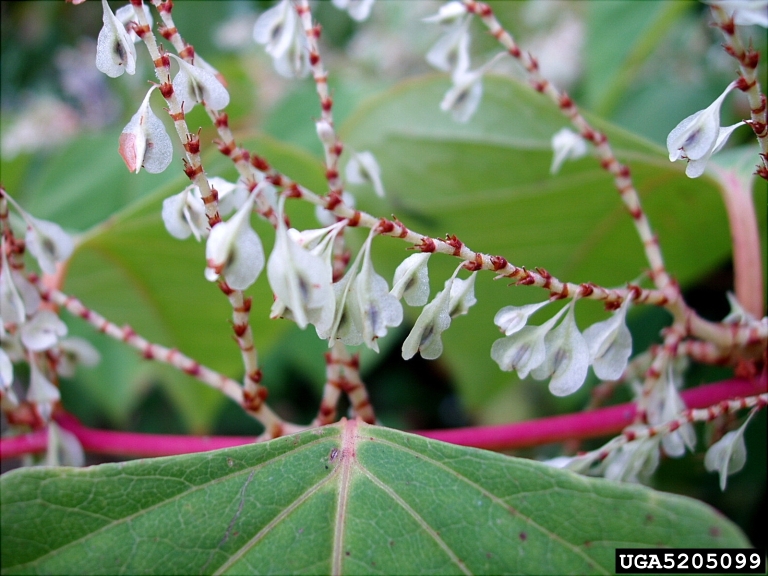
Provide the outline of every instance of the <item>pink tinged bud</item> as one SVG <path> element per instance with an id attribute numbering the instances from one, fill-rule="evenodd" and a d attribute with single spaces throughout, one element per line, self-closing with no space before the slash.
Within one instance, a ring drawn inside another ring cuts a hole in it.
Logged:
<path id="1" fill-rule="evenodd" d="M 51 421 L 48 425 L 48 445 L 46 454 L 45 465 L 52 466 L 59 466 L 82 467 L 85 463 L 85 458 L 83 448 L 76 436 L 68 431 L 63 429 L 57 425 L 55 421 Z"/>
<path id="2" fill-rule="evenodd" d="M 530 316 L 550 302 L 549 300 L 522 306 L 508 306 L 501 309 L 494 317 L 494 322 L 506 336 L 510 336 L 523 328 L 527 323 Z"/>
<path id="3" fill-rule="evenodd" d="M 574 315 L 575 301 L 573 299 L 568 307 L 568 312 L 559 326 L 546 335 L 544 342 L 546 349 L 546 355 L 543 363 L 531 371 L 531 375 L 536 379 L 542 380 L 551 376 L 549 387 L 550 392 L 557 396 L 565 396 L 571 394 L 580 388 L 586 379 L 589 365 L 589 349 L 584 338 L 577 328 Z"/>
<path id="4" fill-rule="evenodd" d="M 52 405 L 60 399 L 59 389 L 51 382 L 44 375 L 37 366 L 35 362 L 31 360 L 30 365 L 30 380 L 29 387 L 27 391 L 27 400 L 38 405 L 41 416 L 45 419 L 49 419 L 52 411 Z"/>
<path id="5" fill-rule="evenodd" d="M 626 369 L 629 357 L 632 351 L 632 336 L 626 325 L 626 314 L 632 298 L 626 298 L 619 309 L 609 319 L 592 325 L 585 330 L 584 336 L 589 348 L 590 361 L 596 376 L 603 380 L 618 380 Z"/>
<path id="6" fill-rule="evenodd" d="M 727 433 L 707 450 L 705 457 L 705 468 L 711 472 L 719 471 L 721 491 L 725 490 L 727 483 L 727 477 L 738 472 L 744 467 L 747 457 L 746 446 L 743 436 L 748 424 L 756 412 L 754 409 L 741 427 L 736 430 Z"/>
<path id="7" fill-rule="evenodd" d="M 102 0 L 103 10 L 103 26 L 98 36 L 97 47 L 96 65 L 99 70 L 111 77 L 119 77 L 125 72 L 131 75 L 135 74 L 136 58 L 136 52 L 132 41 L 122 22 L 113 14 L 106 1 Z"/>
<path id="8" fill-rule="evenodd" d="M 359 22 L 366 20 L 369 16 L 375 0 L 332 0 L 333 5 L 339 9 L 347 11 L 351 18 Z"/>
<path id="9" fill-rule="evenodd" d="M 346 175 L 349 182 L 355 184 L 368 184 L 372 185 L 377 195 L 382 198 L 386 195 L 381 178 L 380 168 L 375 158 L 371 152 L 365 151 L 358 153 L 354 153 L 346 165 Z"/>
<path id="10" fill-rule="evenodd" d="M 48 310 L 39 310 L 32 319 L 32 320 L 22 325 L 20 331 L 21 341 L 28 350 L 39 352 L 53 348 L 57 343 L 60 337 L 66 336 L 67 331 L 67 326 L 60 320 L 56 314 Z"/>
<path id="11" fill-rule="evenodd" d="M 637 439 L 624 444 L 609 454 L 605 461 L 604 477 L 610 480 L 635 483 L 647 481 L 659 465 L 659 437 Z"/>
<path id="12" fill-rule="evenodd" d="M 72 255 L 74 244 L 71 238 L 59 225 L 52 222 L 37 219 L 27 215 L 25 219 L 28 225 L 25 239 L 30 252 L 37 260 L 44 273 L 55 274 L 56 270 L 56 263 L 65 261 Z"/>
<path id="13" fill-rule="evenodd" d="M 135 32 L 127 27 L 129 23 L 138 21 L 133 5 L 129 4 L 118 9 L 115 13 L 116 19 L 122 23 L 126 28 L 129 37 L 134 44 L 141 40 Z M 151 29 L 153 23 L 153 19 L 148 5 L 144 4 L 142 5 L 145 17 Z"/>
<path id="14" fill-rule="evenodd" d="M 430 289 L 427 264 L 431 253 L 425 253 L 421 252 L 410 256 L 403 261 L 396 269 L 393 281 L 393 286 L 390 293 L 398 299 L 405 298 L 406 303 L 412 306 L 424 306 L 428 301 Z"/>
<path id="15" fill-rule="evenodd" d="M 168 54 L 179 63 L 179 70 L 173 80 L 174 91 L 182 102 L 184 111 L 188 112 L 197 104 L 204 104 L 214 110 L 221 110 L 229 104 L 230 97 L 226 89 L 214 74 L 203 68 L 192 65 L 172 54 Z"/>
<path id="16" fill-rule="evenodd" d="M 119 140 L 119 152 L 131 172 L 138 173 L 143 166 L 148 173 L 159 173 L 164 171 L 171 162 L 173 154 L 172 144 L 163 124 L 152 111 L 149 105 L 149 98 L 155 87 L 153 86 L 148 92 L 139 109 L 123 130 Z"/>
<path id="17" fill-rule="evenodd" d="M 244 290 L 254 283 L 263 269 L 265 260 L 262 244 L 258 236 L 250 226 L 250 217 L 255 197 L 253 193 L 245 203 L 229 221 L 220 223 L 214 227 L 211 231 L 206 244 L 206 253 L 207 267 L 205 271 L 206 278 L 210 281 L 215 281 L 222 275 L 230 287 L 239 290 Z"/>
<path id="18" fill-rule="evenodd" d="M 551 144 L 554 154 L 552 164 L 550 170 L 550 174 L 556 174 L 566 160 L 570 159 L 574 160 L 582 157 L 587 154 L 587 146 L 585 140 L 580 136 L 567 128 L 563 128 L 552 136 Z"/>

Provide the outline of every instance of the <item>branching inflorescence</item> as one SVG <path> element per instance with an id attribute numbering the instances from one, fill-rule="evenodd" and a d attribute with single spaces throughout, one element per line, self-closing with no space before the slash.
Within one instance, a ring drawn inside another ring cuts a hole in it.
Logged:
<path id="1" fill-rule="evenodd" d="M 157 78 L 119 139 L 119 151 L 130 171 L 162 172 L 173 162 L 172 142 L 149 103 L 156 91 L 162 96 L 184 151 L 182 162 L 190 186 L 165 200 L 161 216 L 170 235 L 205 241 L 205 277 L 218 285 L 231 304 L 234 335 L 241 353 L 245 377 L 241 384 L 200 364 L 182 353 L 150 342 L 126 326 L 117 326 L 58 289 L 74 244 L 58 225 L 32 218 L 2 189 L 0 209 L 3 237 L 0 281 L 2 405 L 10 423 L 40 429 L 52 421 L 60 403 L 56 376 L 72 370 L 72 361 L 94 362 L 94 351 L 84 342 L 63 339 L 67 328 L 53 311 L 63 308 L 93 325 L 96 329 L 137 349 L 146 358 L 165 362 L 227 395 L 265 427 L 260 439 L 273 438 L 305 428 L 282 420 L 268 407 L 249 319 L 251 299 L 243 294 L 265 270 L 274 298 L 270 317 L 290 319 L 303 329 L 311 325 L 328 346 L 324 392 L 313 426 L 334 422 L 341 393 L 348 395 L 353 413 L 370 424 L 377 421 L 359 370 L 359 357 L 347 347 L 363 345 L 378 352 L 378 340 L 404 321 L 402 302 L 424 308 L 402 346 L 402 357 L 438 358 L 443 352 L 441 334 L 476 302 L 474 287 L 479 271 L 490 271 L 514 285 L 544 288 L 549 298 L 537 304 L 502 307 L 493 320 L 502 333 L 489 352 L 501 369 L 548 382 L 552 394 L 569 396 L 584 384 L 590 365 L 602 384 L 596 388 L 595 404 L 620 383 L 633 385 L 637 407 L 634 424 L 598 451 L 553 462 L 582 472 L 597 471 L 610 478 L 635 481 L 654 468 L 661 451 L 676 458 L 695 448 L 691 424 L 748 408 L 755 411 L 767 405 L 765 393 L 718 402 L 705 409 L 688 409 L 681 395 L 681 358 L 734 366 L 753 377 L 765 370 L 768 318 L 763 317 L 762 301 L 745 307 L 732 297 L 732 313 L 720 322 L 704 320 L 687 304 L 667 267 L 627 165 L 619 162 L 606 135 L 589 124 L 570 97 L 541 74 L 535 57 L 521 49 L 487 4 L 473 0 L 451 1 L 425 21 L 441 25 L 444 34 L 426 56 L 429 63 L 451 75 L 452 86 L 438 105 L 458 122 L 469 122 L 482 101 L 482 77 L 499 59 L 512 58 L 521 65 L 532 88 L 549 98 L 574 127 L 553 135 L 553 174 L 568 160 L 586 155 L 590 144 L 600 166 L 609 173 L 640 238 L 653 288 L 631 283 L 619 289 L 559 280 L 544 269 L 519 267 L 503 256 L 476 252 L 453 235 L 437 239 L 412 230 L 396 218 L 386 219 L 356 209 L 340 170 L 340 158 L 347 153 L 346 182 L 370 184 L 381 197 L 385 194 L 381 171 L 372 152 L 346 150 L 334 126 L 333 104 L 319 42 L 321 33 L 308 0 L 282 0 L 259 17 L 252 35 L 272 58 L 277 72 L 286 77 L 313 77 L 321 109 L 315 127 L 324 151 L 327 192 L 321 195 L 304 187 L 236 143 L 225 111 L 230 99 L 224 78 L 183 39 L 172 18 L 173 1 L 151 0 L 161 21 L 156 30 L 178 54 L 169 54 L 155 35 L 149 7 L 139 0 L 115 12 L 102 0 L 104 26 L 99 36 L 96 66 L 110 77 L 136 73 L 136 41 L 144 42 Z M 758 53 L 744 47 L 736 25 L 744 22 L 744 7 L 730 12 L 711 0 L 716 26 L 726 34 L 726 51 L 739 62 L 740 75 L 711 106 L 683 120 L 668 136 L 669 160 L 686 159 L 688 177 L 699 177 L 733 131 L 747 122 L 756 134 L 761 150 L 757 174 L 766 179 L 766 101 L 757 79 Z M 630 360 L 633 339 L 625 323 L 629 308 L 643 305 L 662 306 L 674 316 L 661 344 Z M 202 105 L 218 134 L 215 146 L 234 163 L 240 178 L 234 183 L 209 175 L 202 165 L 200 133 L 190 130 L 185 116 L 195 105 Z M 743 426 L 729 433 L 708 450 L 706 466 L 720 472 L 722 481 L 743 464 Z M 402 239 L 415 251 L 398 266 L 391 286 L 375 269 L 370 246 L 382 236 Z M 477 18 L 504 49 L 481 66 L 471 70 L 470 28 Z M 723 100 L 736 88 L 748 95 L 751 119 L 720 128 L 719 113 Z M 453 273 L 430 301 L 428 264 L 434 253 L 459 259 Z M 601 300 L 612 315 L 580 332 L 573 313 L 579 299 Z M 313 203 L 321 228 L 302 231 L 289 227 L 288 199 Z M 27 361 L 32 370 L 25 402 L 19 402 L 11 388 L 14 362 Z M 254 212 L 273 226 L 275 237 L 273 252 L 267 257 L 250 221 Z M 357 20 L 366 20 L 374 0 L 333 1 Z M 541 326 L 527 325 L 532 314 L 558 299 L 570 301 Z M 368 237 L 354 258 L 344 239 L 350 227 L 368 228 Z M 26 222 L 26 240 L 16 237 L 9 218 L 9 203 Z M 44 278 L 27 271 L 23 258 L 27 249 L 37 260 Z M 51 425 L 63 438 L 69 433 Z"/>

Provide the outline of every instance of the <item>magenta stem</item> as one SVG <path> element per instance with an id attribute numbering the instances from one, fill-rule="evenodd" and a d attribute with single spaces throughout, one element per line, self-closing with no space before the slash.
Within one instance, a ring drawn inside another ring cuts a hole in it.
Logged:
<path id="1" fill-rule="evenodd" d="M 576 439 L 586 439 L 616 434 L 634 421 L 635 403 L 627 403 L 586 412 L 543 418 L 512 424 L 414 432 L 419 435 L 459 445 L 495 450 L 524 448 Z M 74 416 L 63 414 L 56 418 L 60 426 L 77 436 L 86 452 L 136 457 L 158 457 L 207 451 L 253 443 L 256 437 L 162 435 L 99 430 L 83 426 Z M 683 391 L 682 395 L 689 408 L 704 408 L 725 400 L 756 395 L 768 391 L 768 382 L 764 374 L 757 380 L 736 378 Z M 0 459 L 16 457 L 26 454 L 45 451 L 47 444 L 47 430 L 40 430 L 28 434 L 0 439 Z"/>

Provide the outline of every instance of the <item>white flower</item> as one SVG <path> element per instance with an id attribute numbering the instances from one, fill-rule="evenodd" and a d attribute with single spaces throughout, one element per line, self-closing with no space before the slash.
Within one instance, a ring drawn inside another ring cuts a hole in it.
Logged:
<path id="1" fill-rule="evenodd" d="M 523 328 L 526 324 L 530 316 L 543 307 L 550 303 L 550 300 L 521 306 L 507 306 L 501 309 L 494 317 L 494 322 L 506 336 L 510 336 Z"/>
<path id="2" fill-rule="evenodd" d="M 678 419 L 683 411 L 687 408 L 678 391 L 673 370 L 670 365 L 666 378 L 657 383 L 662 389 L 661 393 L 663 394 L 662 407 L 659 415 L 652 415 L 649 408 L 648 417 L 650 424 L 660 424 Z M 666 454 L 675 458 L 682 457 L 685 453 L 686 447 L 693 452 L 696 442 L 696 436 L 692 423 L 682 423 L 679 428 L 663 436 L 661 442 Z"/>
<path id="3" fill-rule="evenodd" d="M 362 327 L 362 319 L 360 315 L 360 307 L 357 300 L 357 292 L 355 288 L 355 281 L 357 277 L 358 259 L 356 260 L 341 280 L 332 285 L 335 301 L 335 308 L 333 321 L 326 331 L 318 331 L 318 336 L 322 339 L 329 339 L 329 347 L 333 346 L 336 339 L 341 340 L 345 345 L 354 346 L 363 344 Z"/>
<path id="4" fill-rule="evenodd" d="M 414 326 L 402 346 L 402 356 L 406 361 L 419 352 L 424 359 L 436 359 L 442 354 L 443 348 L 441 333 L 448 329 L 451 323 L 451 291 L 454 280 L 463 266 L 463 262 L 456 269 L 451 277 L 445 282 L 444 289 L 437 293 L 434 299 L 424 307 Z"/>
<path id="5" fill-rule="evenodd" d="M 184 111 L 188 112 L 197 104 L 204 104 L 214 110 L 220 110 L 226 107 L 229 103 L 230 98 L 227 90 L 213 73 L 201 67 L 190 64 L 174 55 L 168 54 L 179 63 L 179 70 L 173 80 L 173 87 L 177 97 L 181 100 Z"/>
<path id="6" fill-rule="evenodd" d="M 289 0 L 283 0 L 278 4 L 264 12 L 255 23 L 253 34 L 255 41 L 260 44 L 264 44 L 266 52 L 273 58 L 273 63 L 277 72 L 285 77 L 303 77 L 309 72 L 308 45 L 305 33 L 301 26 L 294 7 Z"/>
<path id="7" fill-rule="evenodd" d="M 3 395 L 8 394 L 8 392 L 11 388 L 13 381 L 13 366 L 10 358 L 3 348 L 0 347 L 0 391 Z"/>
<path id="8" fill-rule="evenodd" d="M 60 393 L 58 388 L 44 376 L 34 361 L 30 361 L 30 380 L 27 392 L 27 401 L 37 404 L 41 417 L 45 420 L 49 420 L 52 410 L 53 404 L 60 400 Z"/>
<path id="9" fill-rule="evenodd" d="M 166 169 L 172 160 L 173 152 L 172 144 L 163 124 L 158 117 L 154 114 L 149 105 L 149 98 L 156 86 L 152 86 L 148 92 L 137 112 L 123 130 L 119 140 L 119 152 L 131 172 L 138 173 L 142 166 L 150 173 L 161 173 Z"/>
<path id="10" fill-rule="evenodd" d="M 471 71 L 461 66 L 457 66 L 452 73 L 452 81 L 453 85 L 445 95 L 440 105 L 441 110 L 450 111 L 455 122 L 465 123 L 472 117 L 476 111 L 482 96 L 482 77 L 504 53 L 498 53 L 495 57 L 477 70 Z"/>
<path id="11" fill-rule="evenodd" d="M 517 371 L 519 378 L 524 378 L 534 369 L 543 363 L 546 357 L 545 337 L 568 308 L 564 307 L 549 320 L 540 326 L 527 326 L 517 330 L 509 336 L 496 340 L 492 346 L 491 356 L 503 371 Z"/>
<path id="12" fill-rule="evenodd" d="M 72 253 L 74 246 L 72 239 L 59 225 L 48 221 L 40 220 L 25 214 L 24 218 L 27 224 L 27 229 L 25 238 L 27 247 L 32 255 L 36 258 L 41 269 L 48 274 L 56 274 L 56 262 L 62 262 L 68 259 Z"/>
<path id="13" fill-rule="evenodd" d="M 563 128 L 554 134 L 551 140 L 551 144 L 554 154 L 550 170 L 550 174 L 556 174 L 560 169 L 565 160 L 570 159 L 574 160 L 582 157 L 587 154 L 587 145 L 585 140 L 579 135 L 567 128 Z"/>
<path id="14" fill-rule="evenodd" d="M 607 320 L 593 324 L 584 331 L 584 338 L 588 344 L 590 361 L 597 377 L 603 380 L 618 380 L 625 370 L 632 350 L 632 336 L 626 325 L 626 314 L 631 302 L 631 296 L 627 296 L 617 311 Z"/>
<path id="15" fill-rule="evenodd" d="M 422 306 L 426 304 L 428 300 L 430 291 L 427 264 L 431 253 L 420 252 L 412 255 L 405 259 L 397 268 L 395 272 L 391 294 L 399 299 L 404 297 L 406 302 L 411 306 Z"/>
<path id="16" fill-rule="evenodd" d="M 82 446 L 76 436 L 68 431 L 61 428 L 52 420 L 48 425 L 48 443 L 45 462 L 46 466 L 65 466 L 80 467 L 85 464 L 85 456 Z"/>
<path id="17" fill-rule="evenodd" d="M 287 309 L 298 326 L 303 329 L 310 323 L 314 324 L 319 333 L 323 333 L 329 329 L 334 320 L 335 302 L 334 292 L 332 286 L 332 266 L 326 259 L 303 248 L 289 237 L 283 218 L 285 198 L 281 197 L 279 201 L 275 244 L 267 264 L 267 273 L 270 285 L 277 299 L 272 307 L 271 318 L 279 317 Z"/>
<path id="18" fill-rule="evenodd" d="M 21 341 L 27 349 L 38 352 L 50 349 L 56 345 L 60 337 L 65 336 L 67 332 L 67 327 L 59 318 L 56 314 L 49 310 L 39 310 L 31 320 L 23 325 L 20 330 Z"/>
<path id="19" fill-rule="evenodd" d="M 98 36 L 97 45 L 96 68 L 111 77 L 119 77 L 125 72 L 131 75 L 135 74 L 136 58 L 137 58 L 134 44 L 125 28 L 124 24 L 118 20 L 109 7 L 106 0 L 102 0 L 103 10 L 103 26 Z"/>
<path id="20" fill-rule="evenodd" d="M 720 128 L 720 109 L 725 98 L 731 90 L 735 88 L 737 82 L 731 82 L 725 90 L 709 107 L 686 118 L 675 127 L 667 137 L 667 147 L 669 154 L 669 159 L 673 162 L 681 158 L 686 158 L 689 162 L 685 172 L 689 177 L 694 178 L 703 174 L 707 162 L 711 155 L 722 148 L 730 135 L 741 123 L 725 128 Z"/>
<path id="21" fill-rule="evenodd" d="M 120 8 L 115 12 L 115 16 L 126 28 L 127 33 L 134 44 L 141 40 L 137 34 L 131 29 L 127 28 L 128 24 L 133 21 L 136 21 L 134 7 L 130 4 L 129 4 Z M 153 19 L 148 5 L 143 4 L 142 7 L 149 26 L 152 27 L 153 23 Z"/>
<path id="22" fill-rule="evenodd" d="M 91 367 L 97 365 L 100 360 L 100 354 L 92 344 L 83 338 L 75 337 L 71 337 L 63 339 L 59 343 L 59 349 L 60 353 L 57 360 L 56 369 L 61 376 L 70 377 L 74 376 L 76 367 L 78 364 Z"/>
<path id="23" fill-rule="evenodd" d="M 23 324 L 28 316 L 34 315 L 40 305 L 40 298 L 36 289 L 19 271 L 13 270 L 10 266 L 6 256 L 5 241 L 2 241 L 0 279 L 0 326 L 7 324 Z"/>
<path id="24" fill-rule="evenodd" d="M 659 437 L 652 437 L 635 440 L 624 444 L 609 454 L 604 461 L 605 466 L 604 477 L 610 480 L 625 482 L 646 482 L 659 465 Z"/>
<path id="25" fill-rule="evenodd" d="M 363 21 L 367 19 L 370 13 L 375 0 L 332 0 L 333 5 L 339 9 L 345 10 L 349 13 L 350 17 L 357 21 Z"/>
<path id="26" fill-rule="evenodd" d="M 176 238 L 185 239 L 193 234 L 197 241 L 207 237 L 210 231 L 203 201 L 197 185 L 191 184 L 180 193 L 164 199 L 162 209 L 162 218 L 167 231 Z"/>
<path id="27" fill-rule="evenodd" d="M 470 277 L 465 280 L 456 278 L 451 285 L 451 290 L 449 308 L 449 314 L 452 319 L 468 313 L 470 307 L 474 305 L 477 301 L 474 292 L 474 288 L 477 271 L 471 273 Z"/>
<path id="28" fill-rule="evenodd" d="M 705 3 L 718 6 L 727 12 L 733 19 L 735 24 L 747 26 L 752 25 L 758 25 L 768 29 L 768 0 L 705 0 Z"/>
<path id="29" fill-rule="evenodd" d="M 362 250 L 363 256 L 361 270 L 355 281 L 356 301 L 362 326 L 361 332 L 365 343 L 368 347 L 378 352 L 377 338 L 385 336 L 387 332 L 387 327 L 394 327 L 399 325 L 403 318 L 403 311 L 399 299 L 389 293 L 389 288 L 385 279 L 374 271 L 370 256 L 371 244 L 374 233 L 372 230 Z"/>
<path id="30" fill-rule="evenodd" d="M 578 390 L 585 381 L 589 365 L 589 349 L 585 340 L 577 327 L 574 314 L 575 300 L 572 300 L 568 308 L 568 312 L 562 322 L 544 337 L 544 342 L 546 350 L 545 359 L 541 364 L 532 370 L 531 375 L 536 379 L 542 380 L 551 376 L 549 387 L 550 392 L 557 396 L 566 396 Z"/>
<path id="31" fill-rule="evenodd" d="M 440 7 L 437 14 L 423 19 L 421 21 L 430 23 L 434 22 L 442 24 L 453 24 L 459 19 L 467 13 L 465 5 L 458 1 L 454 0 Z"/>
<path id="32" fill-rule="evenodd" d="M 206 244 L 206 254 L 207 266 L 204 274 L 209 281 L 216 281 L 221 275 L 231 288 L 238 290 L 245 290 L 257 279 L 264 266 L 265 259 L 262 245 L 258 236 L 251 227 L 250 218 L 255 196 L 255 191 L 237 212 L 226 222 L 221 222 L 212 228 Z"/>
<path id="33" fill-rule="evenodd" d="M 448 29 L 438 40 L 429 51 L 426 56 L 427 62 L 436 68 L 448 72 L 452 72 L 456 70 L 461 70 L 466 71 L 469 67 L 469 53 L 470 35 L 468 30 L 469 24 L 469 19 L 463 19 Z"/>
<path id="34" fill-rule="evenodd" d="M 743 436 L 746 428 L 756 411 L 753 410 L 742 426 L 735 430 L 727 433 L 707 450 L 705 457 L 705 466 L 707 470 L 711 472 L 718 471 L 720 476 L 720 484 L 721 490 L 725 490 L 727 482 L 727 477 L 740 471 L 745 466 L 747 454 L 745 442 Z"/>
<path id="35" fill-rule="evenodd" d="M 378 196 L 384 198 L 385 192 L 381 179 L 380 167 L 372 153 L 368 151 L 358 153 L 353 153 L 346 166 L 346 175 L 349 182 L 355 184 L 371 184 Z"/>

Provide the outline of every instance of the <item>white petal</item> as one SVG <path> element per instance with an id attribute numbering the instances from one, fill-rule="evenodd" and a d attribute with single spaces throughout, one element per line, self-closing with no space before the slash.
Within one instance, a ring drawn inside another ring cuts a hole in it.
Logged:
<path id="1" fill-rule="evenodd" d="M 372 153 L 368 151 L 353 154 L 346 166 L 346 173 L 347 179 L 350 183 L 359 184 L 371 184 L 378 196 L 383 198 L 385 194 L 384 188 L 381 179 L 380 168 Z"/>
<path id="2" fill-rule="evenodd" d="M 203 68 L 192 65 L 172 54 L 168 54 L 178 62 L 179 70 L 173 81 L 174 90 L 183 102 L 184 111 L 189 112 L 196 104 L 204 102 L 210 109 L 221 110 L 229 104 L 230 97 L 228 92 L 214 74 Z"/>
<path id="3" fill-rule="evenodd" d="M 717 442 L 708 449 L 705 456 L 705 466 L 707 470 L 711 472 L 718 471 L 720 476 L 720 484 L 721 490 L 725 490 L 728 476 L 736 473 L 742 469 L 746 463 L 746 445 L 743 436 L 743 426 L 738 429 L 727 433 Z"/>
<path id="4" fill-rule="evenodd" d="M 686 448 L 693 451 L 695 447 L 696 439 L 695 433 L 693 427 L 689 422 L 681 425 L 678 429 L 668 434 L 664 435 L 661 441 L 666 454 L 672 457 L 681 457 L 685 454 Z M 686 406 L 675 385 L 674 374 L 670 366 L 666 382 L 659 382 L 666 387 L 664 402 L 660 418 L 661 422 L 668 422 L 679 418 L 681 412 L 685 410 Z"/>
<path id="5" fill-rule="evenodd" d="M 440 7 L 437 14 L 426 18 L 421 19 L 424 22 L 435 22 L 443 24 L 452 22 L 466 14 L 466 7 L 460 2 L 454 0 Z"/>
<path id="6" fill-rule="evenodd" d="M 349 0 L 349 5 L 347 10 L 351 18 L 359 22 L 366 20 L 369 16 L 375 0 Z"/>
<path id="7" fill-rule="evenodd" d="M 533 370 L 539 367 L 546 360 L 545 338 L 557 321 L 568 308 L 564 307 L 545 323 L 540 326 L 525 327 L 516 331 L 511 335 L 495 341 L 492 347 L 491 356 L 503 371 L 516 371 L 521 379 L 526 377 Z"/>
<path id="8" fill-rule="evenodd" d="M 470 307 L 474 305 L 477 301 L 474 292 L 474 286 L 477 272 L 476 271 L 471 274 L 469 278 L 465 280 L 457 278 L 453 281 L 451 288 L 451 294 L 449 306 L 449 313 L 452 319 L 458 316 L 467 314 Z"/>
<path id="9" fill-rule="evenodd" d="M 265 45 L 267 53 L 276 58 L 281 57 L 289 48 L 296 25 L 296 16 L 289 0 L 282 0 L 281 2 L 263 13 L 256 21 L 253 34 L 255 42 Z"/>
<path id="10" fill-rule="evenodd" d="M 659 443 L 658 438 L 647 438 L 626 443 L 614 451 L 606 458 L 604 475 L 606 479 L 617 481 L 632 482 L 646 481 L 659 465 Z"/>
<path id="11" fill-rule="evenodd" d="M 397 268 L 395 272 L 391 294 L 399 299 L 404 297 L 406 302 L 411 306 L 422 306 L 426 304 L 428 300 L 430 291 L 427 264 L 431 253 L 420 252 L 412 255 L 405 259 Z"/>
<path id="12" fill-rule="evenodd" d="M 506 336 L 510 336 L 524 327 L 531 315 L 541 308 L 547 305 L 551 301 L 547 300 L 542 302 L 520 306 L 507 306 L 501 309 L 494 317 L 494 322 Z"/>
<path id="13" fill-rule="evenodd" d="M 59 338 L 67 334 L 67 327 L 59 318 L 56 314 L 49 310 L 39 310 L 30 321 L 22 325 L 20 332 L 22 342 L 27 349 L 34 351 L 42 351 L 47 350 L 55 346 Z"/>
<path id="14" fill-rule="evenodd" d="M 156 87 L 152 86 L 146 95 L 139 109 L 122 131 L 119 142 L 119 152 L 130 171 L 138 173 L 142 166 L 150 173 L 159 173 L 165 170 L 171 162 L 173 154 L 172 144 L 163 124 L 153 112 L 149 104 L 150 95 Z"/>
<path id="15" fill-rule="evenodd" d="M 131 75 L 135 74 L 136 52 L 133 43 L 124 26 L 113 14 L 106 1 L 102 0 L 103 10 L 103 26 L 98 37 L 96 63 L 97 69 L 111 77 L 119 77 L 125 72 Z"/>
<path id="16" fill-rule="evenodd" d="M 9 389 L 10 391 L 13 381 L 13 365 L 8 355 L 3 348 L 0 348 L 0 390 L 5 394 Z"/>
<path id="17" fill-rule="evenodd" d="M 550 170 L 551 175 L 557 173 L 564 162 L 568 159 L 577 159 L 586 155 L 587 151 L 586 141 L 579 135 L 567 128 L 563 128 L 553 135 L 551 142 L 554 154 L 552 164 Z"/>
<path id="18" fill-rule="evenodd" d="M 50 404 L 60 400 L 60 394 L 58 388 L 46 378 L 34 362 L 30 362 L 30 381 L 27 393 L 27 400 L 39 404 Z"/>
<path id="19" fill-rule="evenodd" d="M 468 71 L 469 67 L 469 50 L 470 36 L 468 30 L 469 20 L 466 20 L 461 23 L 453 27 L 440 37 L 426 55 L 427 62 L 436 68 L 448 72 L 452 72 L 456 70 Z"/>
<path id="20" fill-rule="evenodd" d="M 424 359 L 436 359 L 441 355 L 443 348 L 441 337 L 442 332 L 449 328 L 451 321 L 449 312 L 450 296 L 450 288 L 454 278 L 450 278 L 446 283 L 445 288 L 439 292 L 431 302 L 426 305 L 417 319 L 411 331 L 402 346 L 402 357 L 407 360 L 414 356 L 419 351 Z"/>
<path id="21" fill-rule="evenodd" d="M 59 348 L 61 352 L 56 367 L 57 371 L 61 376 L 70 377 L 74 376 L 76 367 L 79 364 L 90 367 L 97 365 L 101 359 L 98 350 L 85 339 L 77 337 L 70 337 L 64 339 L 59 342 Z"/>
<path id="22" fill-rule="evenodd" d="M 590 360 L 596 375 L 603 380 L 615 380 L 621 377 L 626 368 L 632 349 L 632 338 L 625 322 L 627 310 L 631 299 L 627 298 L 621 306 L 609 319 L 592 325 L 585 330 L 584 337 L 589 347 Z"/>
<path id="23" fill-rule="evenodd" d="M 29 251 L 37 260 L 42 270 L 48 274 L 56 274 L 56 262 L 63 262 L 69 258 L 74 248 L 73 240 L 59 225 L 55 223 L 26 216 L 28 226 L 26 234 L 26 241 Z"/>
<path id="24" fill-rule="evenodd" d="M 459 83 L 455 84 L 446 94 L 440 106 L 443 111 L 451 111 L 454 121 L 462 123 L 466 122 L 473 116 L 476 111 L 482 96 L 482 87 L 481 76 L 474 73 L 468 73 L 466 78 Z"/>
<path id="25" fill-rule="evenodd" d="M 165 226 L 168 232 L 177 239 L 185 239 L 191 235 L 191 228 L 185 216 L 185 209 L 190 186 L 180 193 L 165 199 L 163 202 L 161 215 Z"/>
<path id="26" fill-rule="evenodd" d="M 55 466 L 65 466 L 80 467 L 85 464 L 85 456 L 82 446 L 76 436 L 68 431 L 61 428 L 52 420 L 48 425 L 48 447 L 46 457 L 46 465 Z"/>

